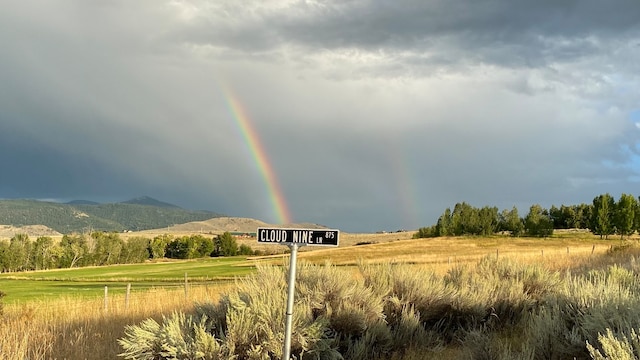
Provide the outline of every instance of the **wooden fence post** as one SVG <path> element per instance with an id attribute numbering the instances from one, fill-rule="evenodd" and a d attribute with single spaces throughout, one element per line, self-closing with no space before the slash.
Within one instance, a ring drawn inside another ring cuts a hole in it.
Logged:
<path id="1" fill-rule="evenodd" d="M 105 312 L 108 311 L 108 287 L 109 286 L 105 285 L 104 290 L 104 310 Z"/>
<path id="2" fill-rule="evenodd" d="M 131 288 L 131 283 L 128 283 L 127 285 L 125 301 L 125 308 L 128 309 L 129 307 L 130 292 Z"/>
<path id="3" fill-rule="evenodd" d="M 185 272 L 184 279 L 184 286 L 185 300 L 189 299 L 188 298 L 188 279 L 187 272 Z"/>

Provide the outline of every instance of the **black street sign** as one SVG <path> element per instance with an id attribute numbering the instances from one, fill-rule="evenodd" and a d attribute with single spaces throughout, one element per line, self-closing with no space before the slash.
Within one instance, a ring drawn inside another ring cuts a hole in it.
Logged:
<path id="1" fill-rule="evenodd" d="M 303 246 L 304 245 L 317 246 L 338 246 L 339 236 L 339 230 L 325 229 L 300 229 L 278 228 L 257 228 L 257 238 L 259 243 L 267 243 L 287 245 L 296 244 Z"/>

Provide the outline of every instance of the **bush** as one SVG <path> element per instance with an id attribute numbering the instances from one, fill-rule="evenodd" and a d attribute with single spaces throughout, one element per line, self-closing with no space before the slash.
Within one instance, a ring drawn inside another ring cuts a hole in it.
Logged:
<path id="1" fill-rule="evenodd" d="M 253 255 L 255 254 L 251 247 L 247 245 L 243 244 L 239 246 L 238 251 L 238 255 Z"/>
<path id="2" fill-rule="evenodd" d="M 614 335 L 610 329 L 607 330 L 605 335 L 599 334 L 598 336 L 598 340 L 603 350 L 604 354 L 587 342 L 587 348 L 591 356 L 595 360 L 631 360 L 640 358 L 640 336 L 633 328 L 628 336 L 623 334 L 619 336 Z"/>
<path id="3" fill-rule="evenodd" d="M 438 237 L 439 235 L 436 226 L 431 226 L 429 227 L 425 227 L 419 228 L 417 232 L 412 237 L 416 239 L 421 238 L 425 238 Z"/>
<path id="4" fill-rule="evenodd" d="M 444 275 L 418 270 L 415 265 L 359 265 L 359 276 L 334 266 L 303 265 L 299 267 L 293 318 L 292 354 L 297 359 L 401 359 L 419 354 L 424 358 L 438 358 L 438 351 L 447 347 L 457 348 L 470 359 L 632 359 L 639 355 L 640 339 L 634 329 L 640 329 L 640 284 L 636 260 L 583 274 L 559 274 L 534 265 L 523 265 L 502 258 L 486 257 L 475 266 L 457 266 Z M 217 302 L 198 305 L 193 314 L 175 314 L 160 324 L 148 320 L 137 326 L 127 328 L 126 337 L 121 340 L 125 356 L 131 359 L 201 358 L 278 359 L 282 356 L 286 301 L 286 269 L 274 267 L 259 267 L 257 274 L 238 280 L 236 287 Z"/>
<path id="5" fill-rule="evenodd" d="M 125 351 L 120 355 L 127 359 L 151 360 L 162 359 L 227 359 L 229 351 L 223 346 L 218 341 L 212 334 L 216 330 L 206 316 L 189 316 L 179 313 L 175 313 L 170 318 L 163 318 L 163 324 L 158 324 L 154 319 L 147 319 L 138 326 L 127 326 L 125 332 L 127 337 L 118 341 Z"/>
<path id="6" fill-rule="evenodd" d="M 124 350 L 122 356 L 129 359 L 217 358 L 262 359 L 280 358 L 282 354 L 286 303 L 286 277 L 282 269 L 270 267 L 259 267 L 257 276 L 251 276 L 238 281 L 236 289 L 223 296 L 218 304 L 203 304 L 198 306 L 194 315 L 175 314 L 160 325 L 149 319 L 137 326 L 127 327 L 126 336 L 119 341 Z M 298 358 L 312 358 L 335 359 L 341 358 L 335 349 L 335 338 L 327 336 L 335 332 L 329 331 L 329 319 L 324 316 L 315 317 L 306 301 L 298 301 L 295 305 L 293 320 L 292 353 Z M 205 357 L 198 357 L 204 347 L 209 349 Z M 305 299 L 304 294 L 298 294 L 298 299 Z"/>
<path id="7" fill-rule="evenodd" d="M 192 235 L 190 236 L 184 236 L 171 240 L 166 246 L 166 257 L 178 259 L 190 259 L 210 256 L 214 249 L 214 244 L 213 239 L 205 237 L 201 235 Z M 160 237 L 159 242 L 163 241 Z"/>

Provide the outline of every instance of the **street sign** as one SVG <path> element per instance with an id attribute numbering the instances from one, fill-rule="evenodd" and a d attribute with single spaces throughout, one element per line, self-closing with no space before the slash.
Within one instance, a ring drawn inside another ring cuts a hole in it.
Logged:
<path id="1" fill-rule="evenodd" d="M 257 230 L 257 235 L 258 243 L 264 243 L 288 245 L 291 249 L 289 270 L 288 289 L 287 306 L 285 314 L 285 335 L 283 349 L 283 360 L 290 360 L 294 296 L 296 272 L 297 254 L 299 247 L 308 245 L 315 246 L 338 246 L 339 238 L 339 230 L 323 229 L 306 229 L 284 228 L 259 228 Z"/>
<path id="2" fill-rule="evenodd" d="M 313 246 L 338 246 L 339 238 L 339 230 L 327 229 L 303 229 L 281 228 L 257 228 L 257 238 L 259 243 L 266 243 L 288 245 L 296 244 L 300 246 L 308 245 Z"/>

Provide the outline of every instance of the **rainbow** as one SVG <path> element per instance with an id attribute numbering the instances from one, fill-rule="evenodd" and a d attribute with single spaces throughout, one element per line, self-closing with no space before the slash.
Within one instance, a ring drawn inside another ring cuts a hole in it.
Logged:
<path id="1" fill-rule="evenodd" d="M 417 187 L 414 181 L 415 176 L 412 176 L 412 169 L 410 156 L 404 150 L 399 141 L 391 141 L 388 148 L 389 160 L 393 175 L 395 173 L 396 189 L 396 195 L 401 208 L 402 218 L 404 220 L 403 227 L 413 228 L 420 225 L 421 212 L 418 203 L 419 196 L 417 193 Z"/>
<path id="2" fill-rule="evenodd" d="M 255 163 L 264 180 L 265 186 L 278 221 L 282 224 L 291 223 L 292 221 L 291 215 L 286 202 L 284 194 L 278 182 L 276 174 L 258 135 L 247 114 L 235 95 L 229 89 L 223 88 L 222 90 L 229 109 Z"/>

